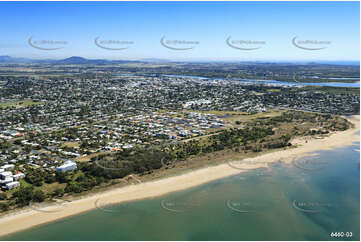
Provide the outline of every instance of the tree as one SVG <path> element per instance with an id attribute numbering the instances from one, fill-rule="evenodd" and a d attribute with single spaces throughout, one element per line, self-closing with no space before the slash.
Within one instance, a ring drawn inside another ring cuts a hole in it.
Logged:
<path id="1" fill-rule="evenodd" d="M 0 193 L 0 200 L 6 200 L 7 198 L 7 194 L 5 193 Z"/>
<path id="2" fill-rule="evenodd" d="M 68 183 L 65 189 L 65 192 L 69 193 L 76 192 L 74 193 L 78 193 L 82 192 L 82 190 L 81 185 L 80 187 L 77 183 L 73 182 L 69 182 L 71 183 Z"/>
<path id="3" fill-rule="evenodd" d="M 31 200 L 32 200 L 33 194 L 33 190 L 34 190 L 33 186 L 29 186 L 25 187 L 21 186 L 18 190 L 13 193 L 13 197 L 15 197 L 16 201 L 15 199 L 16 204 L 23 205 L 21 206 L 28 205 Z"/>
<path id="4" fill-rule="evenodd" d="M 45 200 L 46 196 L 42 190 L 37 190 L 33 193 L 32 200 L 35 202 L 41 202 Z"/>
<path id="5" fill-rule="evenodd" d="M 9 204 L 7 203 L 0 203 L 0 210 L 3 211 L 7 211 L 9 208 Z"/>
<path id="6" fill-rule="evenodd" d="M 53 196 L 62 197 L 64 194 L 64 190 L 61 188 L 56 188 L 53 192 L 52 196 L 53 194 Z"/>
<path id="7" fill-rule="evenodd" d="M 60 183 L 67 183 L 69 180 L 70 182 L 70 180 L 65 173 L 61 172 L 57 172 L 56 175 L 56 180 Z"/>
<path id="8" fill-rule="evenodd" d="M 45 176 L 45 178 L 44 178 L 46 183 L 50 184 L 56 182 L 56 178 L 53 174 L 49 173 L 48 172 Z"/>

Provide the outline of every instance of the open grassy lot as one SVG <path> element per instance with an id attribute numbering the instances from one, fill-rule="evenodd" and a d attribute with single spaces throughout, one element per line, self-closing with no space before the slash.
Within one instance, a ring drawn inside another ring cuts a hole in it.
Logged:
<path id="1" fill-rule="evenodd" d="M 79 157 L 75 159 L 78 162 L 87 162 L 91 160 L 91 158 L 104 154 L 112 153 L 110 152 L 96 152 L 98 153 L 94 153 L 89 155 Z"/>
<path id="2" fill-rule="evenodd" d="M 224 120 L 224 121 L 228 121 L 232 123 L 234 125 L 235 120 L 236 121 L 245 121 L 263 117 L 273 117 L 281 115 L 284 111 L 279 110 L 277 109 L 273 109 L 275 110 L 271 110 L 268 112 L 253 114 L 249 114 L 245 112 L 237 111 L 194 111 L 197 112 L 213 114 L 219 116 L 224 116 L 220 118 Z"/>
<path id="3" fill-rule="evenodd" d="M 226 125 L 222 128 L 218 128 L 210 129 L 207 130 L 205 135 L 185 139 L 181 142 L 187 142 L 193 140 L 199 140 L 201 141 L 213 135 L 216 135 L 219 131 L 233 127 L 237 128 L 243 125 L 243 124 L 240 125 L 236 124 L 236 121 L 240 121 L 240 123 L 253 120 L 254 119 L 280 116 L 285 111 L 277 110 L 279 109 L 274 109 L 269 112 L 263 113 L 251 114 L 251 115 L 247 113 L 238 111 L 194 111 L 197 112 L 213 114 L 219 116 L 225 116 L 221 118 L 221 119 L 225 121 Z"/>
<path id="4" fill-rule="evenodd" d="M 63 145 L 63 147 L 76 148 L 78 148 L 80 146 L 78 142 L 65 142 Z"/>
<path id="5" fill-rule="evenodd" d="M 29 106 L 34 105 L 40 105 L 44 103 L 42 102 L 35 102 L 31 100 L 21 100 L 19 101 L 13 101 L 0 103 L 0 107 L 3 108 L 12 107 L 16 108 L 20 108 Z"/>
<path id="6" fill-rule="evenodd" d="M 266 91 L 271 92 L 280 92 L 282 90 L 278 89 L 269 89 Z"/>
<path id="7" fill-rule="evenodd" d="M 352 87 L 336 87 L 318 86 L 307 86 L 303 88 L 303 89 L 307 91 L 310 90 L 316 90 L 328 92 L 332 93 L 343 94 L 349 94 L 360 95 L 360 88 Z"/>

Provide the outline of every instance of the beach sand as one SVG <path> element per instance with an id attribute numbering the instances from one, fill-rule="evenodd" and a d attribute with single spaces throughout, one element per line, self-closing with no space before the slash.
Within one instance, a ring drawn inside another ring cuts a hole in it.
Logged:
<path id="1" fill-rule="evenodd" d="M 115 189 L 92 195 L 59 205 L 52 205 L 47 207 L 41 208 L 42 211 L 29 208 L 13 214 L 6 215 L 0 218 L 0 236 L 31 228 L 31 227 L 50 222 L 94 209 L 98 206 L 102 206 L 127 201 L 156 197 L 172 192 L 178 191 L 196 186 L 255 168 L 267 167 L 269 163 L 282 161 L 283 162 L 289 163 L 302 156 L 320 150 L 325 150 L 348 145 L 360 141 L 360 135 L 357 133 L 360 129 L 360 116 L 353 116 L 347 119 L 352 122 L 356 127 L 345 131 L 334 133 L 329 136 L 322 139 L 313 139 L 301 138 L 292 140 L 292 144 L 298 144 L 297 148 L 282 150 L 264 154 L 253 158 L 248 158 L 241 161 L 240 164 L 234 165 L 224 164 L 200 169 L 181 175 L 163 179 Z M 235 166 L 242 169 L 234 169 Z"/>

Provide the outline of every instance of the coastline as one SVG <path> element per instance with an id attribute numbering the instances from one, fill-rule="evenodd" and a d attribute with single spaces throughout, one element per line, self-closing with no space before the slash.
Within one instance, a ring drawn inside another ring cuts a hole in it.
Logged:
<path id="1" fill-rule="evenodd" d="M 291 163 L 296 159 L 313 152 L 321 150 L 325 150 L 350 145 L 354 142 L 360 141 L 360 137 L 357 133 L 360 129 L 360 115 L 349 117 L 348 120 L 353 123 L 355 127 L 345 131 L 334 133 L 329 136 L 322 139 L 308 139 L 305 137 L 294 139 L 291 142 L 299 147 L 296 148 L 276 151 L 259 155 L 255 157 L 242 160 L 242 166 L 236 166 L 245 169 L 243 170 L 235 169 L 225 163 L 220 165 L 204 168 L 186 173 L 181 175 L 120 188 L 116 188 L 112 190 L 90 195 L 90 196 L 69 202 L 60 207 L 56 205 L 46 206 L 46 210 L 54 212 L 44 212 L 28 209 L 16 214 L 11 214 L 0 217 L 0 236 L 4 236 L 13 233 L 28 229 L 35 226 L 51 222 L 91 210 L 96 208 L 96 204 L 104 205 L 128 201 L 150 198 L 159 196 L 201 185 L 205 183 L 241 173 L 250 169 L 266 167 L 271 163 L 281 161 L 287 163 Z"/>

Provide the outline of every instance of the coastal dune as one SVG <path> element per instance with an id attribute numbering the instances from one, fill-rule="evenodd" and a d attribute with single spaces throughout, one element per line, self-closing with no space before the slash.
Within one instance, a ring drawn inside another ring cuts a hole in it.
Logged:
<path id="1" fill-rule="evenodd" d="M 289 163 L 302 156 L 320 150 L 325 150 L 348 145 L 360 141 L 360 135 L 357 133 L 360 129 L 360 116 L 353 116 L 347 119 L 354 124 L 354 128 L 345 131 L 334 133 L 327 137 L 322 139 L 310 139 L 300 138 L 292 140 L 292 144 L 296 144 L 297 148 L 281 150 L 242 160 L 242 165 L 238 170 L 228 164 L 224 164 L 200 169 L 181 175 L 163 179 L 115 189 L 90 196 L 58 205 L 51 205 L 41 209 L 45 210 L 28 209 L 24 210 L 17 214 L 12 214 L 0 217 L 0 236 L 31 228 L 31 227 L 43 224 L 91 210 L 96 208 L 97 204 L 103 206 L 109 204 L 141 199 L 156 197 L 169 193 L 186 189 L 229 176 L 238 174 L 248 170 L 263 167 L 267 167 L 269 163 L 283 161 Z"/>

